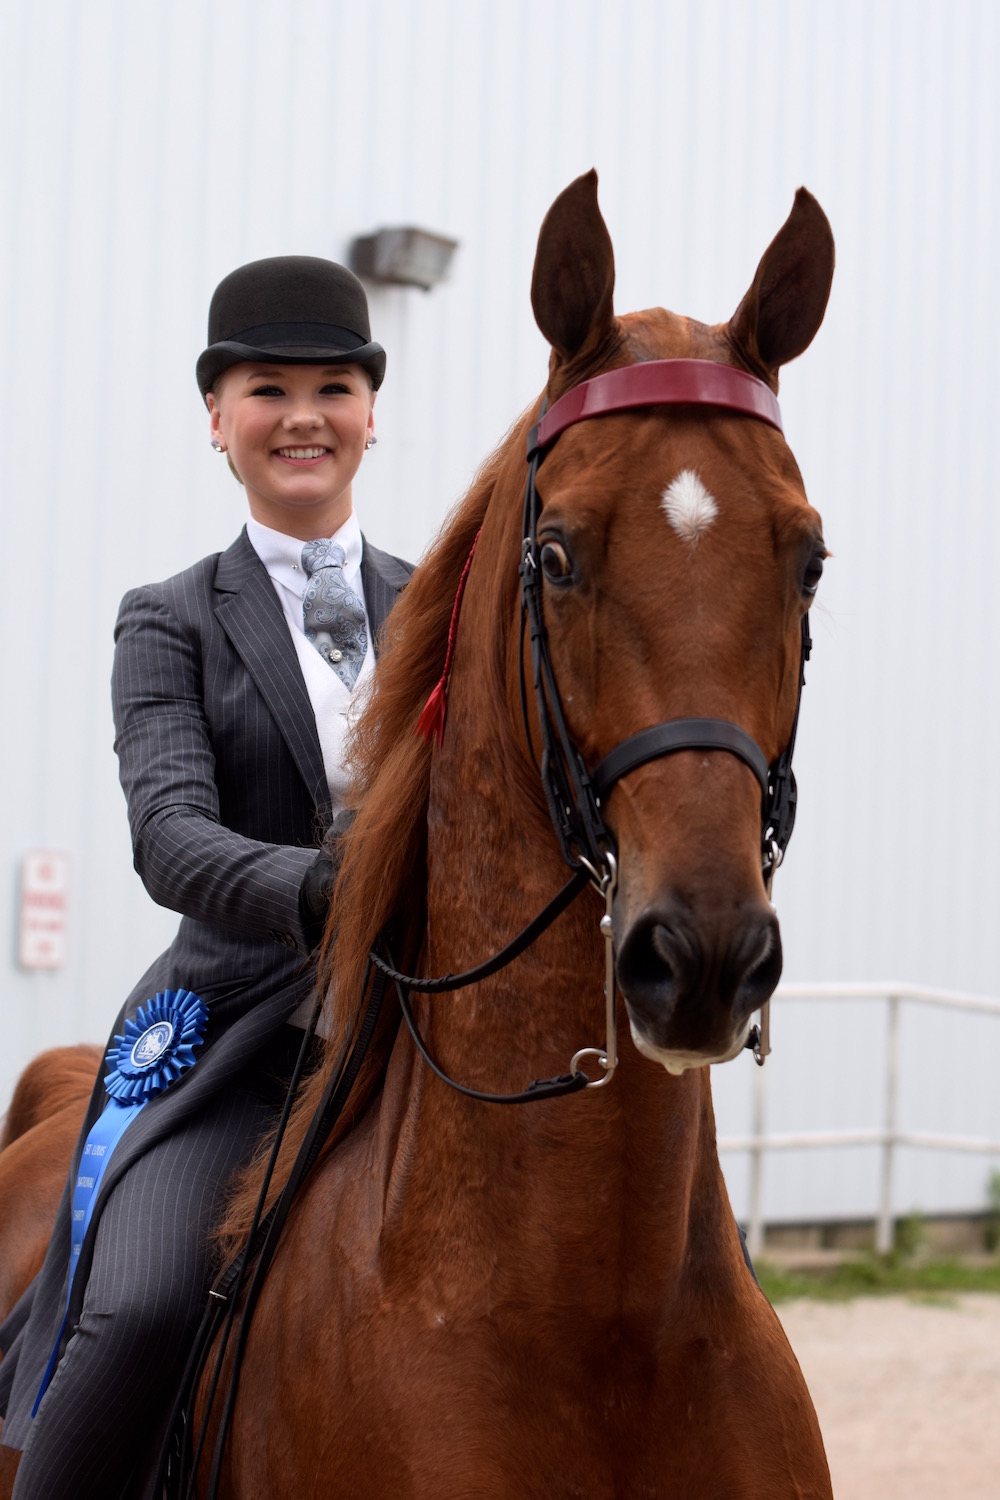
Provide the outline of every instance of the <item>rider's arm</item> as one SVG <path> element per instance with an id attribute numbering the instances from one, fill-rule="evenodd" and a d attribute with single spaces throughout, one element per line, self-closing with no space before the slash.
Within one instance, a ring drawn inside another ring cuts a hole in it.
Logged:
<path id="1" fill-rule="evenodd" d="M 153 588 L 145 587 L 127 593 L 118 616 L 112 690 L 119 772 L 128 805 L 135 866 L 153 900 L 182 914 L 229 928 L 270 935 L 308 951 L 300 900 L 303 885 L 317 859 L 317 849 L 278 845 L 243 836 L 222 824 L 216 780 L 217 765 L 203 701 L 202 654 L 198 634 L 182 624 Z"/>

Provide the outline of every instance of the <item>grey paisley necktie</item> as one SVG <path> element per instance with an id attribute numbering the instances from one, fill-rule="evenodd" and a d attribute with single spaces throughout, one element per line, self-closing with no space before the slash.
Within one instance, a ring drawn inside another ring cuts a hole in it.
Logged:
<path id="1" fill-rule="evenodd" d="M 345 552 L 341 545 L 322 539 L 308 542 L 303 546 L 301 558 L 308 580 L 303 600 L 304 634 L 348 688 L 353 689 L 365 658 L 367 647 L 367 633 L 363 600 L 347 583 L 344 573 Z"/>

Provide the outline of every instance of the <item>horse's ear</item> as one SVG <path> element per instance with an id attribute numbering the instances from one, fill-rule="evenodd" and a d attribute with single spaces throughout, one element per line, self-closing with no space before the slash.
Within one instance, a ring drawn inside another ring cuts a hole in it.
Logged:
<path id="1" fill-rule="evenodd" d="M 536 321 L 545 338 L 564 360 L 574 359 L 595 334 L 605 335 L 613 324 L 614 255 L 611 240 L 597 203 L 597 172 L 592 170 L 572 182 L 553 203 L 541 225 L 532 281 L 531 298 Z"/>
<path id="2" fill-rule="evenodd" d="M 762 257 L 753 282 L 729 324 L 730 335 L 751 362 L 761 365 L 772 374 L 807 348 L 821 324 L 827 304 L 834 267 L 834 243 L 830 225 L 818 202 L 805 188 L 798 189 L 790 215 Z"/>

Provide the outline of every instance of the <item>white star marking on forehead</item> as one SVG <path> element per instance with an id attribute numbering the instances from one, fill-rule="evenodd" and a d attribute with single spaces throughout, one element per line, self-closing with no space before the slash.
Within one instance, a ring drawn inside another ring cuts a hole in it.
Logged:
<path id="1" fill-rule="evenodd" d="M 693 470 L 684 469 L 671 483 L 663 493 L 661 506 L 671 525 L 683 540 L 695 545 L 704 531 L 710 526 L 718 512 L 718 505 Z"/>

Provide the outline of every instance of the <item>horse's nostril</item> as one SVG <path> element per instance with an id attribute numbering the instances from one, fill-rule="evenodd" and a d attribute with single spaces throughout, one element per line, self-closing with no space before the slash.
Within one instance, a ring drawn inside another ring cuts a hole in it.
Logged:
<path id="1" fill-rule="evenodd" d="M 655 923 L 652 927 L 650 941 L 654 954 L 668 975 L 672 974 L 673 967 L 672 958 L 671 933 L 668 928 L 659 923 Z"/>
<path id="2" fill-rule="evenodd" d="M 647 914 L 632 925 L 620 947 L 616 965 L 618 982 L 631 1007 L 662 1024 L 672 1008 L 674 995 L 685 988 L 685 973 L 692 968 L 689 944 L 682 940 L 676 923 L 664 921 L 662 912 Z"/>
<path id="3" fill-rule="evenodd" d="M 737 958 L 734 967 L 737 973 L 742 969 L 736 992 L 736 1006 L 744 1015 L 758 1008 L 770 997 L 777 985 L 782 969 L 782 949 L 777 919 L 770 913 L 763 921 L 757 932 L 753 947 L 744 946 L 745 957 Z"/>

